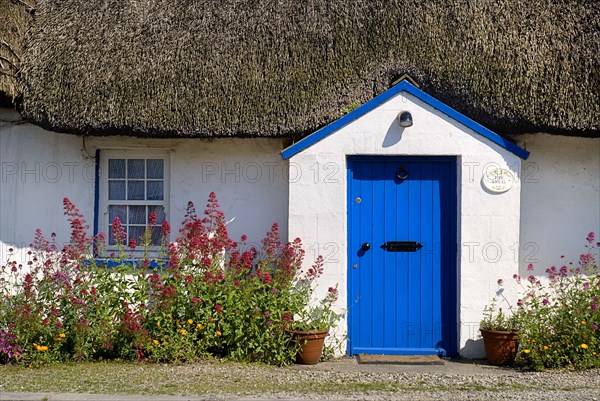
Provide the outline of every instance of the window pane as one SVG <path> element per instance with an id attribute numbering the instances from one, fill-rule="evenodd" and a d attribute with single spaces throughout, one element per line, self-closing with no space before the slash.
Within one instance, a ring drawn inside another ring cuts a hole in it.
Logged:
<path id="1" fill-rule="evenodd" d="M 162 179 L 164 178 L 163 173 L 164 169 L 163 168 L 163 160 L 161 159 L 148 159 L 147 162 L 147 173 L 146 178 L 151 179 Z"/>
<path id="2" fill-rule="evenodd" d="M 113 225 L 112 224 L 116 216 L 117 217 L 118 217 L 122 224 L 126 224 L 127 222 L 127 206 L 123 205 L 112 205 L 108 207 L 109 215 L 109 224 Z"/>
<path id="3" fill-rule="evenodd" d="M 123 159 L 109 159 L 109 178 L 117 178 L 124 179 L 125 177 L 125 160 Z"/>
<path id="4" fill-rule="evenodd" d="M 145 225 L 146 223 L 146 206 L 130 206 L 129 209 L 129 219 L 128 223 L 131 224 L 140 224 Z"/>
<path id="5" fill-rule="evenodd" d="M 130 226 L 129 229 L 129 235 L 128 242 L 130 238 L 135 238 L 138 245 L 141 243 L 140 238 L 143 234 L 145 230 L 145 226 Z"/>
<path id="6" fill-rule="evenodd" d="M 147 184 L 147 199 L 150 200 L 163 200 L 164 198 L 164 188 L 163 181 L 148 181 Z"/>
<path id="7" fill-rule="evenodd" d="M 127 186 L 127 199 L 130 200 L 144 200 L 144 181 L 128 181 Z"/>
<path id="8" fill-rule="evenodd" d="M 144 179 L 145 167 L 144 169 L 145 159 L 127 159 L 127 178 L 132 179 Z"/>
<path id="9" fill-rule="evenodd" d="M 164 206 L 148 206 L 148 218 L 150 215 L 150 213 L 155 212 L 157 216 L 157 225 L 161 225 L 165 218 Z"/>
<path id="10" fill-rule="evenodd" d="M 110 180 L 108 184 L 109 184 L 109 200 L 125 200 L 125 181 L 114 181 Z"/>
<path id="11" fill-rule="evenodd" d="M 162 241 L 162 231 L 160 226 L 155 226 L 151 228 L 151 234 L 152 232 L 151 241 L 152 245 L 161 245 Z"/>

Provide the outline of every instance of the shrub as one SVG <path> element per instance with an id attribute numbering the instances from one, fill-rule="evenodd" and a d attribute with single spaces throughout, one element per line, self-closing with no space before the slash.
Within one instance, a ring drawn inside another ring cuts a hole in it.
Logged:
<path id="1" fill-rule="evenodd" d="M 518 300 L 520 325 L 519 353 L 516 362 L 536 370 L 565 367 L 581 368 L 600 367 L 600 313 L 598 306 L 600 299 L 600 278 L 597 259 L 593 256 L 595 236 L 593 232 L 587 236 L 586 252 L 580 256 L 578 263 L 562 263 L 560 267 L 552 266 L 546 270 L 548 283 L 544 283 L 532 274 L 524 281 L 517 275 L 513 276 L 522 288 L 524 296 Z M 533 272 L 533 265 L 528 265 L 529 272 Z"/>
<path id="2" fill-rule="evenodd" d="M 117 217 L 111 226 L 118 247 L 109 259 L 99 261 L 91 257 L 92 251 L 104 253 L 106 238 L 104 234 L 88 238 L 86 220 L 68 199 L 64 200 L 65 213 L 72 228 L 70 244 L 59 251 L 53 237 L 49 242 L 38 229 L 29 253 L 30 259 L 26 268 L 9 259 L 2 267 L 0 317 L 0 362 L 36 364 L 68 360 L 92 360 L 114 358 L 159 361 L 187 361 L 206 356 L 222 357 L 242 361 L 287 365 L 294 360 L 296 348 L 290 344 L 288 331 L 295 317 L 301 316 L 312 296 L 313 287 L 303 285 L 314 278 L 314 269 L 322 269 L 321 259 L 307 272 L 301 272 L 304 253 L 300 239 L 281 244 L 277 223 L 273 225 L 258 249 L 247 244 L 245 236 L 238 242 L 231 240 L 215 194 L 211 193 L 206 210 L 199 217 L 190 201 L 177 241 L 170 243 L 166 241 L 171 229 L 167 222 L 162 225 L 162 246 L 157 250 L 151 247 L 154 219 L 150 216 L 150 225 L 140 239 L 126 239 Z M 136 261 L 131 260 L 133 253 L 141 251 L 142 258 Z"/>

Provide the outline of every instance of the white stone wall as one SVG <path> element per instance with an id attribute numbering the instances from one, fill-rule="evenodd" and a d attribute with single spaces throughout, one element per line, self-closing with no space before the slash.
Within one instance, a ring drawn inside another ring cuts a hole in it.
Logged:
<path id="1" fill-rule="evenodd" d="M 289 216 L 289 237 L 300 237 L 318 253 L 325 255 L 325 275 L 322 281 L 322 290 L 337 283 L 340 289 L 340 308 L 347 306 L 347 248 L 346 244 L 347 226 L 347 196 L 346 155 L 407 155 L 456 156 L 458 165 L 458 191 L 459 217 L 457 239 L 459 245 L 457 259 L 459 295 L 458 307 L 460 354 L 466 357 L 480 357 L 484 355 L 478 330 L 483 308 L 496 293 L 498 279 L 502 278 L 507 285 L 504 294 L 509 302 L 515 304 L 517 288 L 510 279 L 518 270 L 520 195 L 520 158 L 460 124 L 411 95 L 400 94 L 290 159 Z M 508 192 L 497 194 L 486 193 L 481 184 L 482 173 L 489 167 L 502 167 L 510 170 L 516 178 L 515 184 Z M 395 118 L 401 110 L 410 110 L 415 125 L 402 130 Z"/>
<path id="2" fill-rule="evenodd" d="M 243 234 L 247 234 L 250 242 L 259 242 L 275 221 L 280 224 L 283 240 L 287 237 L 288 190 L 287 185 L 288 163 L 280 158 L 281 140 L 259 139 L 219 139 L 143 140 L 127 137 L 82 138 L 78 136 L 53 133 L 21 121 L 17 113 L 0 108 L 0 260 L 6 260 L 7 247 L 23 248 L 32 242 L 36 228 L 40 228 L 48 238 L 54 231 L 60 244 L 69 240 L 70 229 L 63 213 L 62 199 L 67 196 L 85 215 L 91 231 L 93 225 L 95 170 L 95 149 L 167 149 L 170 155 L 170 197 L 167 215 L 172 227 L 172 240 L 176 237 L 188 201 L 193 201 L 199 214 L 203 212 L 210 192 L 215 191 L 228 220 L 236 218 L 227 226 L 233 239 L 238 239 Z"/>
<path id="3" fill-rule="evenodd" d="M 597 241 L 600 241 L 600 138 L 582 138 L 540 134 L 522 136 L 518 138 L 519 144 L 532 153 L 522 166 L 521 247 L 520 270 L 523 276 L 527 275 L 527 264 L 533 263 L 535 275 L 544 276 L 546 269 L 561 262 L 561 256 L 565 255 L 565 260 L 576 262 L 580 254 L 584 252 L 585 237 L 591 230 L 596 233 Z"/>

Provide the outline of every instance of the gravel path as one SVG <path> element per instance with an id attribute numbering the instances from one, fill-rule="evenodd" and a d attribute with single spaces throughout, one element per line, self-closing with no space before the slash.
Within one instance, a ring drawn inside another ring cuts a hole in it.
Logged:
<path id="1" fill-rule="evenodd" d="M 503 369 L 470 362 L 448 362 L 442 366 L 360 365 L 351 357 L 312 366 L 293 366 L 285 368 L 276 368 L 267 366 L 224 363 L 203 363 L 184 365 L 157 365 L 147 372 L 157 381 L 178 384 L 178 389 L 188 395 L 166 396 L 83 395 L 85 387 L 76 390 L 78 394 L 36 393 L 0 393 L 0 400 L 70 401 L 74 400 L 107 401 L 127 400 L 132 401 L 147 401 L 252 400 L 410 400 L 439 401 L 458 400 L 570 400 L 600 401 L 600 369 L 583 371 L 522 372 L 511 369 Z M 192 390 L 190 383 L 212 384 L 210 395 L 192 395 L 205 393 Z M 147 394 L 157 394 L 149 382 L 145 388 Z M 231 393 L 234 383 L 243 383 L 237 389 L 235 394 Z M 141 364 L 132 366 L 137 370 L 150 369 Z M 269 391 L 272 382 L 275 391 Z M 111 387 L 108 392 L 119 391 Z M 297 391 L 285 391 L 286 387 Z"/>

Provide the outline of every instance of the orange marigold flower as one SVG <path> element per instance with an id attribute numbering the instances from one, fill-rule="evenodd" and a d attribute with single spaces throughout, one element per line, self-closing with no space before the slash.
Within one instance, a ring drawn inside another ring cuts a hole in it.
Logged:
<path id="1" fill-rule="evenodd" d="M 61 338 L 65 338 L 66 336 L 66 334 L 64 333 L 60 333 L 59 336 Z"/>
<path id="2" fill-rule="evenodd" d="M 221 331 L 216 331 L 215 335 L 218 337 L 221 337 L 222 335 Z"/>
<path id="3" fill-rule="evenodd" d="M 193 320 L 192 319 L 188 319 L 187 323 L 188 321 L 188 324 L 192 325 L 190 324 L 193 324 Z"/>
<path id="4" fill-rule="evenodd" d="M 184 336 L 187 334 L 187 331 L 183 329 L 180 330 L 181 335 L 185 335 Z"/>
<path id="5" fill-rule="evenodd" d="M 545 345 L 544 345 L 543 349 L 546 350 L 548 350 L 549 347 Z"/>
<path id="6" fill-rule="evenodd" d="M 200 323 L 198 323 L 196 327 L 197 327 L 198 330 L 202 330 L 204 329 L 204 325 L 203 325 Z"/>
<path id="7" fill-rule="evenodd" d="M 154 345 L 158 345 L 159 343 L 159 341 L 155 339 L 153 340 L 152 341 Z"/>
<path id="8" fill-rule="evenodd" d="M 586 349 L 588 348 L 588 345 L 584 343 L 580 345 L 581 348 Z"/>
<path id="9" fill-rule="evenodd" d="M 584 320 L 585 321 L 581 321 L 582 326 L 583 325 L 586 325 L 587 322 Z"/>
<path id="10" fill-rule="evenodd" d="M 532 351 L 529 349 L 525 349 L 522 351 L 526 354 L 528 354 Z"/>

